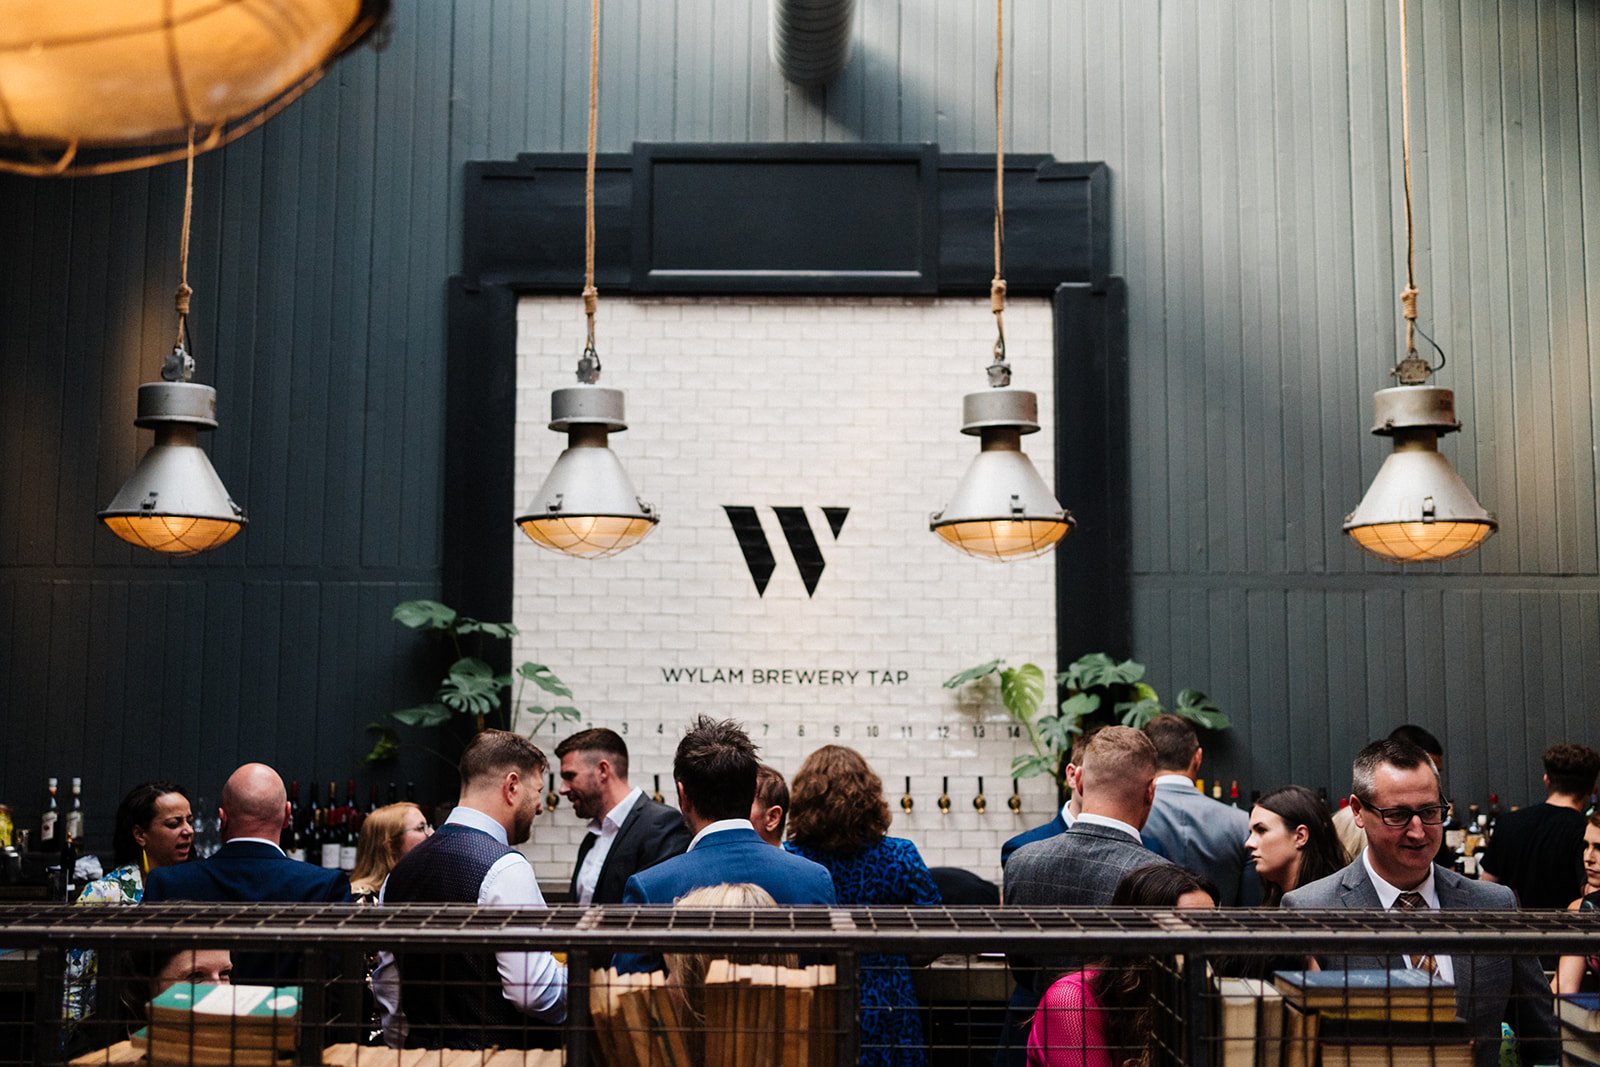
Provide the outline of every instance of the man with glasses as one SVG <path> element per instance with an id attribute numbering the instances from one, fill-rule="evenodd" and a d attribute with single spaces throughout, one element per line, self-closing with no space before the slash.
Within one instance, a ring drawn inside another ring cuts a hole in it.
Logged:
<path id="1" fill-rule="evenodd" d="M 1368 745 L 1353 761 L 1350 807 L 1367 838 L 1367 849 L 1342 871 L 1284 895 L 1283 908 L 1410 911 L 1433 910 L 1515 910 L 1515 897 L 1506 887 L 1473 881 L 1434 864 L 1448 813 L 1437 766 L 1419 746 L 1391 737 Z M 1450 956 L 1428 953 L 1385 957 L 1357 956 L 1318 961 L 1323 968 L 1372 969 L 1414 968 L 1428 971 L 1455 984 L 1457 1014 L 1468 1022 L 1479 1067 L 1491 1067 L 1498 1062 L 1501 1022 L 1509 1022 L 1518 1036 L 1522 1063 L 1547 1064 L 1559 1061 L 1558 1033 L 1544 976 L 1536 957 Z"/>

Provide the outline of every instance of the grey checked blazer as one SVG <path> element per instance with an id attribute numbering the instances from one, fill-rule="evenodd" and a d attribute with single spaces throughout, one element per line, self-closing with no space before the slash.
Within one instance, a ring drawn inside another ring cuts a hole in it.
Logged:
<path id="1" fill-rule="evenodd" d="M 1212 881 L 1220 890 L 1219 907 L 1252 906 L 1261 902 L 1260 886 L 1244 844 L 1249 834 L 1249 817 L 1245 812 L 1203 795 L 1188 781 L 1182 784 L 1172 781 L 1157 781 L 1153 806 L 1142 833 L 1157 842 L 1171 861 Z"/>
<path id="2" fill-rule="evenodd" d="M 1026 845 L 1013 853 L 1004 868 L 1004 905 L 1009 906 L 1093 907 L 1109 905 L 1119 880 L 1129 871 L 1148 865 L 1167 862 L 1124 833 L 1109 827 L 1089 824 L 1080 820 L 1064 833 Z M 1040 994 L 1056 977 L 1082 966 L 1082 961 L 1071 957 L 1040 959 L 1013 957 L 1010 962 L 1020 985 Z"/>
<path id="3" fill-rule="evenodd" d="M 1559 1030 L 1552 1011 L 1551 993 L 1537 957 L 1476 956 L 1452 955 L 1458 1012 L 1477 1042 L 1475 1056 L 1478 1067 L 1492 1067 L 1498 1062 L 1501 1020 L 1510 1023 L 1518 1035 L 1521 1061 L 1525 1064 L 1553 1064 L 1559 1062 Z M 1382 910 L 1382 904 L 1360 857 L 1341 871 L 1284 895 L 1282 906 L 1287 909 Z M 1442 867 L 1434 866 L 1434 883 L 1442 910 L 1516 910 L 1515 895 L 1506 886 L 1469 880 Z M 1407 967 L 1407 961 L 1402 957 L 1350 956 L 1321 961 L 1323 966 L 1347 969 Z"/>

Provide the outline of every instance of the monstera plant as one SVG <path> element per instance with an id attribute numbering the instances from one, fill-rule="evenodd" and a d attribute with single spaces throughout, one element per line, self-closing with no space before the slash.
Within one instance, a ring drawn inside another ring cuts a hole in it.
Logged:
<path id="1" fill-rule="evenodd" d="M 1144 682 L 1145 666 L 1132 660 L 1116 661 L 1102 652 L 1083 656 L 1055 677 L 1061 700 L 1054 710 L 1046 710 L 1047 679 L 1043 670 L 1033 662 L 1009 667 L 1003 659 L 995 659 L 959 672 L 944 682 L 944 688 L 958 689 L 997 677 L 999 700 L 1009 716 L 1022 726 L 1032 749 L 1012 759 L 1011 776 L 1022 778 L 1052 773 L 1061 789 L 1074 738 L 1097 726 L 1119 724 L 1141 729 L 1159 714 L 1170 712 L 1204 729 L 1225 730 L 1230 724 L 1228 717 L 1201 690 L 1183 689 L 1172 707 L 1164 707 L 1156 690 Z"/>
<path id="2" fill-rule="evenodd" d="M 573 693 L 547 665 L 525 661 L 510 674 L 497 674 L 483 656 L 485 641 L 509 640 L 520 633 L 513 624 L 472 619 L 439 602 L 425 599 L 402 602 L 393 609 L 392 619 L 412 630 L 431 632 L 447 643 L 454 659 L 430 702 L 390 713 L 394 720 L 416 728 L 442 725 L 458 715 L 470 717 L 475 733 L 490 727 L 514 729 L 534 737 L 548 721 L 581 721 L 582 713 L 568 702 Z M 396 731 L 385 723 L 373 722 L 366 729 L 375 735 L 374 748 L 363 758 L 369 765 L 395 757 L 401 741 Z M 523 705 L 530 683 L 542 703 Z"/>

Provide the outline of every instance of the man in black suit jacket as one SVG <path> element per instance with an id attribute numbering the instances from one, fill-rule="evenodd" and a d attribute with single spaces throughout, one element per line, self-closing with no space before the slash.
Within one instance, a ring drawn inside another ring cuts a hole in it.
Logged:
<path id="1" fill-rule="evenodd" d="M 589 832 L 580 846 L 570 885 L 570 900 L 583 905 L 621 903 L 626 882 L 636 873 L 686 851 L 691 836 L 678 811 L 644 796 L 641 789 L 629 786 L 627 746 L 620 736 L 607 728 L 593 728 L 568 736 L 555 750 L 560 760 L 561 794 L 569 799 L 575 814 L 589 821 Z"/>
<path id="2" fill-rule="evenodd" d="M 338 870 L 330 870 L 287 858 L 278 841 L 291 812 L 281 777 L 267 765 L 252 763 L 239 767 L 229 778 L 222 792 L 219 818 L 224 845 L 209 858 L 154 870 L 149 874 L 143 898 L 144 903 L 171 901 L 229 902 L 339 902 L 351 900 L 347 875 Z M 293 979 L 295 957 L 256 953 L 236 953 L 232 980 L 242 983 L 274 983 Z"/>

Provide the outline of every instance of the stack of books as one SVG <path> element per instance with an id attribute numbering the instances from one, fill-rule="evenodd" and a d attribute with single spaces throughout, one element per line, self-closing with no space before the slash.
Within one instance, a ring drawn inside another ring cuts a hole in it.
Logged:
<path id="1" fill-rule="evenodd" d="M 1435 1067 L 1472 1067 L 1472 1043 L 1465 1024 L 1456 1018 L 1454 984 L 1425 971 L 1413 969 L 1374 970 L 1278 971 L 1273 978 L 1284 1005 L 1282 1067 L 1313 1067 L 1320 1062 L 1323 1067 L 1400 1067 L 1411 1063 Z"/>
<path id="2" fill-rule="evenodd" d="M 589 992 L 590 1010 L 598 1062 L 614 1067 L 691 1067 L 690 1038 L 664 974 L 660 972 L 621 974 L 614 970 L 592 972 Z"/>
<path id="3" fill-rule="evenodd" d="M 1600 993 L 1582 993 L 1564 994 L 1556 998 L 1556 1009 L 1561 1028 L 1563 1063 L 1575 1067 L 1600 1064 Z"/>
<path id="4" fill-rule="evenodd" d="M 143 1045 L 151 1067 L 278 1067 L 281 1062 L 292 1059 L 298 1042 L 301 1001 L 300 987 L 176 983 L 156 996 L 149 1005 L 150 1025 L 134 1036 L 134 1046 Z"/>

